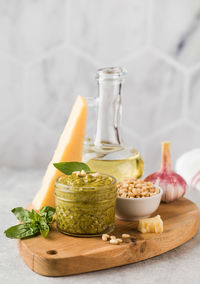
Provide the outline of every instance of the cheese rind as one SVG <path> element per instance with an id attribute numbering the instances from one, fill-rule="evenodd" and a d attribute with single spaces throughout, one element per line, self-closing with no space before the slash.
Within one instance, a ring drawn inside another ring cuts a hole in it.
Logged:
<path id="1" fill-rule="evenodd" d="M 78 161 L 82 161 L 82 151 L 84 138 L 85 134 L 87 115 L 87 111 L 88 107 L 85 98 L 78 96 L 74 105 L 72 109 L 71 113 L 64 130 L 59 140 L 58 145 L 55 152 L 53 157 L 47 169 L 40 189 L 36 195 L 32 203 L 34 209 L 38 210 L 44 206 L 50 206 L 55 207 L 54 188 L 55 181 L 57 177 L 63 174 L 53 166 L 53 163 L 63 162 Z"/>
<path id="2" fill-rule="evenodd" d="M 139 220 L 138 228 L 138 232 L 139 231 L 143 233 L 162 233 L 163 231 L 163 222 L 160 216 L 161 215 L 158 215 L 152 218 L 143 219 Z"/>

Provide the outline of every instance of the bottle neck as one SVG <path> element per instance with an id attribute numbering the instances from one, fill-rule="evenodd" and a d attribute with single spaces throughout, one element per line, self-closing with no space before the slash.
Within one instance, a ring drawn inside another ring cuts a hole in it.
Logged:
<path id="1" fill-rule="evenodd" d="M 98 107 L 97 126 L 96 135 L 94 143 L 97 147 L 102 145 L 106 146 L 115 145 L 120 145 L 121 143 L 120 129 L 121 117 L 121 101 L 122 81 L 120 78 L 112 79 L 101 79 L 101 77 L 98 81 L 98 86 L 99 94 L 98 103 L 99 103 Z"/>

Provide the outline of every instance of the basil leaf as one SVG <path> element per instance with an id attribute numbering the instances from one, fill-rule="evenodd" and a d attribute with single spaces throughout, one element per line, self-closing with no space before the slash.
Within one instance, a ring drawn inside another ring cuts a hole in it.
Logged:
<path id="1" fill-rule="evenodd" d="M 22 207 L 18 207 L 11 210 L 11 211 L 16 217 L 20 222 L 31 222 L 32 217 L 31 212 L 27 210 Z"/>
<path id="2" fill-rule="evenodd" d="M 45 239 L 48 235 L 49 231 L 49 227 L 48 226 L 48 230 L 44 231 L 45 230 L 40 230 L 40 232 Z"/>
<path id="3" fill-rule="evenodd" d="M 73 171 L 79 171 L 83 170 L 87 173 L 90 173 L 91 171 L 87 164 L 80 162 L 62 162 L 58 163 L 55 163 L 53 164 L 55 168 L 56 168 L 63 173 L 67 175 L 71 175 Z"/>
<path id="4" fill-rule="evenodd" d="M 31 212 L 21 207 L 19 207 L 12 209 L 12 211 L 20 222 L 23 222 L 23 224 L 19 224 L 11 227 L 4 232 L 7 237 L 10 238 L 14 238 L 21 239 L 37 235 L 41 233 L 43 237 L 47 237 L 47 236 L 49 232 L 50 228 L 48 224 L 51 224 L 54 220 L 54 215 L 56 211 L 55 208 L 53 208 L 49 206 L 45 206 L 40 210 L 39 214 L 34 210 L 31 211 Z"/>
<path id="5" fill-rule="evenodd" d="M 18 225 L 10 227 L 10 228 L 4 231 L 6 237 L 10 238 L 21 239 L 28 237 L 37 235 L 39 232 L 39 228 L 36 226 L 31 226 L 28 224 L 18 224 Z"/>
<path id="6" fill-rule="evenodd" d="M 44 206 L 41 210 L 40 208 L 39 214 L 40 212 L 40 216 L 44 213 L 48 213 L 50 216 L 51 214 L 54 215 L 56 211 L 56 209 L 55 208 L 48 206 Z"/>
<path id="7" fill-rule="evenodd" d="M 36 211 L 32 209 L 31 213 L 30 211 L 31 215 L 32 222 L 39 222 L 40 218 L 40 216 Z"/>
<path id="8" fill-rule="evenodd" d="M 42 208 L 39 213 L 40 213 L 40 216 L 45 218 L 47 223 L 49 224 L 53 222 L 54 220 L 53 214 L 54 215 L 56 211 L 56 209 L 49 206 L 46 206 Z"/>
<path id="9" fill-rule="evenodd" d="M 40 225 L 40 232 L 44 238 L 46 238 L 49 232 L 49 227 L 47 223 L 45 222 L 41 222 Z"/>

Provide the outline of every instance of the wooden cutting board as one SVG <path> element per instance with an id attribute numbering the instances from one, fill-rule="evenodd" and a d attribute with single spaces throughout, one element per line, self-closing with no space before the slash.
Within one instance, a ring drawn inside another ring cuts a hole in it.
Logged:
<path id="1" fill-rule="evenodd" d="M 141 261 L 161 254 L 181 245 L 193 237 L 198 232 L 198 207 L 192 202 L 187 199 L 183 198 L 170 204 L 161 204 L 155 215 L 160 214 L 164 223 L 164 231 L 161 235 L 152 233 L 142 234 L 136 231 L 138 221 L 128 222 L 116 220 L 116 227 L 113 234 L 120 238 L 122 233 L 127 233 L 131 235 L 131 239 L 126 242 L 119 245 L 112 245 L 107 242 L 102 241 L 101 237 L 87 238 L 83 238 L 71 237 L 58 232 L 55 223 L 52 231 L 46 239 L 40 236 L 18 241 L 20 253 L 26 264 L 34 271 L 42 275 L 49 276 L 61 276 L 105 269 Z"/>

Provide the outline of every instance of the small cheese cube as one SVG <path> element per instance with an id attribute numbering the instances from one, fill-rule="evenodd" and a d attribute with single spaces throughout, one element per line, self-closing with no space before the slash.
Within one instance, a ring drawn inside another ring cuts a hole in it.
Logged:
<path id="1" fill-rule="evenodd" d="M 158 215 L 152 218 L 143 219 L 139 220 L 138 231 L 142 232 L 143 233 L 162 233 L 163 231 L 163 222 L 160 216 L 161 215 Z"/>

